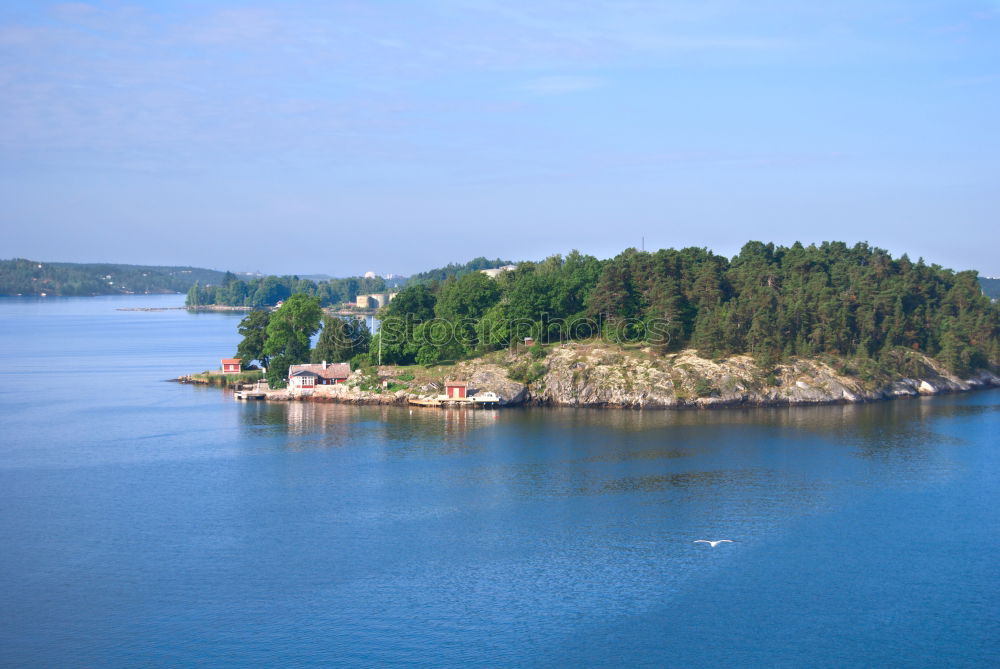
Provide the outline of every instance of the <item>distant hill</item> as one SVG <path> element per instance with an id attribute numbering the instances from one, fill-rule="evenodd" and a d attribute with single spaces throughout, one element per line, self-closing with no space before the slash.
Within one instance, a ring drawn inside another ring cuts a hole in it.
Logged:
<path id="1" fill-rule="evenodd" d="M 492 269 L 513 264 L 510 260 L 497 259 L 491 260 L 484 257 L 478 257 L 464 264 L 451 263 L 447 266 L 430 270 L 412 275 L 409 280 L 413 282 L 417 282 L 433 280 L 442 281 L 451 277 L 460 277 L 470 273 L 485 269 Z"/>
<path id="2" fill-rule="evenodd" d="M 75 296 L 164 293 L 185 293 L 195 282 L 206 283 L 220 283 L 226 274 L 220 271 L 191 267 L 151 266 L 99 263 L 91 264 L 41 262 L 24 259 L 0 260 L 0 295 L 50 295 Z"/>
<path id="3" fill-rule="evenodd" d="M 1000 278 L 995 278 L 979 277 L 979 282 L 985 295 L 995 300 L 1000 298 Z"/>

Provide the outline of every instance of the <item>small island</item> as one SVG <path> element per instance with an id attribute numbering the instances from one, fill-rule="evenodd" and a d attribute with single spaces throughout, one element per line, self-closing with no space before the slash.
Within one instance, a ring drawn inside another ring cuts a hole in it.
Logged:
<path id="1" fill-rule="evenodd" d="M 459 269 L 441 278 L 411 281 L 377 311 L 382 327 L 373 336 L 363 319 L 324 312 L 316 296 L 291 294 L 276 311 L 254 310 L 240 322 L 239 374 L 227 384 L 253 384 L 261 398 L 277 401 L 299 400 L 432 406 L 510 406 L 526 404 L 589 407 L 658 408 L 787 405 L 867 401 L 1000 386 L 1000 307 L 983 293 L 975 271 L 957 272 L 862 244 L 835 242 L 785 247 L 751 241 L 732 260 L 700 248 L 647 252 L 630 249 L 604 262 L 577 252 L 490 270 Z"/>

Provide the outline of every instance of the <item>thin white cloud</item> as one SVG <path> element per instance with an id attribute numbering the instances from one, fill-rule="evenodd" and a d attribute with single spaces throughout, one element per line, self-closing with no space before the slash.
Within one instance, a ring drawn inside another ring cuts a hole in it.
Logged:
<path id="1" fill-rule="evenodd" d="M 651 50 L 768 50 L 785 49 L 799 46 L 798 42 L 785 39 L 755 36 L 697 35 L 669 35 L 636 33 L 629 36 L 630 47 Z"/>
<path id="2" fill-rule="evenodd" d="M 182 30 L 182 35 L 195 42 L 211 44 L 227 44 L 254 43 L 263 40 L 272 40 L 284 33 L 284 26 L 280 17 L 271 11 L 253 8 L 230 8 L 213 14 Z"/>
<path id="3" fill-rule="evenodd" d="M 534 79 L 525 83 L 522 88 L 536 95 L 561 95 L 591 90 L 603 86 L 605 82 L 598 78 L 587 76 L 548 76 Z"/>
<path id="4" fill-rule="evenodd" d="M 64 20 L 78 20 L 82 18 L 89 18 L 99 14 L 101 10 L 90 4 L 79 2 L 68 2 L 55 5 L 51 10 L 52 14 L 58 18 Z"/>
<path id="5" fill-rule="evenodd" d="M 51 32 L 43 28 L 15 25 L 8 26 L 0 26 L 0 47 L 22 47 L 33 46 L 47 40 L 50 33 Z"/>

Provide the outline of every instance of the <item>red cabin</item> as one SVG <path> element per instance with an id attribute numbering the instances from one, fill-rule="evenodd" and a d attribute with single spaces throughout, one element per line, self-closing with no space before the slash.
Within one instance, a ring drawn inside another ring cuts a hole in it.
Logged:
<path id="1" fill-rule="evenodd" d="M 241 358 L 232 358 L 230 359 L 221 359 L 222 371 L 225 373 L 239 373 L 241 370 Z"/>
<path id="2" fill-rule="evenodd" d="M 467 398 L 467 389 L 468 385 L 466 382 L 448 381 L 445 384 L 446 395 L 450 399 Z"/>

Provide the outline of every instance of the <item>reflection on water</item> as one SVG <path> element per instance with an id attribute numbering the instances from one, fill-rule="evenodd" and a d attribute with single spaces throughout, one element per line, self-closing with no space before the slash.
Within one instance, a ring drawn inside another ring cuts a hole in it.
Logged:
<path id="1" fill-rule="evenodd" d="M 960 445 L 963 438 L 940 431 L 928 420 L 966 417 L 1000 411 L 1000 405 L 987 402 L 979 404 L 961 403 L 953 397 L 908 399 L 874 404 L 691 411 L 538 408 L 497 410 L 439 409 L 301 402 L 277 403 L 247 403 L 239 415 L 247 435 L 286 437 L 288 449 L 345 447 L 367 438 L 397 445 L 392 451 L 399 456 L 423 451 L 402 446 L 399 442 L 432 446 L 437 453 L 475 451 L 498 427 L 545 453 L 555 444 L 573 443 L 573 459 L 589 463 L 677 459 L 723 450 L 745 434 L 762 434 L 799 439 L 818 439 L 852 448 L 852 455 L 863 458 L 921 458 L 927 447 L 941 444 Z"/>
<path id="2" fill-rule="evenodd" d="M 387 452 L 399 456 L 429 448 L 441 453 L 458 452 L 476 448 L 476 441 L 468 438 L 471 432 L 496 427 L 498 410 L 442 409 L 413 408 L 394 406 L 359 406 L 331 403 L 289 402 L 285 403 L 249 403 L 241 413 L 241 420 L 249 436 L 285 437 L 285 448 L 296 450 L 315 448 L 337 448 L 364 443 L 377 442 L 385 447 Z"/>
<path id="3" fill-rule="evenodd" d="M 947 446 L 961 446 L 964 438 L 941 429 L 951 421 L 999 411 L 999 404 L 944 397 L 859 405 L 700 411 L 648 411 L 537 408 L 496 410 L 438 409 L 300 402 L 245 405 L 240 412 L 246 444 L 264 451 L 307 452 L 319 449 L 344 449 L 372 463 L 407 459 L 426 467 L 430 458 L 449 458 L 450 463 L 435 474 L 446 487 L 486 491 L 485 498 L 534 499 L 626 495 L 641 504 L 716 505 L 715 517 L 733 522 L 768 522 L 826 509 L 837 492 L 859 487 L 929 484 L 956 476 L 960 469 Z M 411 513 L 385 509 L 386 518 Z"/>
<path id="4" fill-rule="evenodd" d="M 760 425 L 844 434 L 856 434 L 860 439 L 879 440 L 902 429 L 920 431 L 915 426 L 930 417 L 960 417 L 1000 411 L 1000 404 L 988 402 L 978 404 L 962 403 L 962 399 L 976 395 L 955 395 L 936 397 L 906 398 L 894 401 L 859 404 L 841 404 L 822 406 L 694 410 L 632 410 L 561 408 L 518 408 L 497 410 L 364 405 L 311 402 L 247 403 L 243 419 L 249 424 L 256 422 L 274 425 L 284 425 L 296 432 L 323 430 L 348 422 L 374 420 L 406 424 L 408 429 L 431 429 L 442 435 L 457 434 L 493 423 L 501 416 L 525 424 L 540 424 L 557 429 L 580 426 L 609 429 L 621 433 L 689 426 Z"/>

